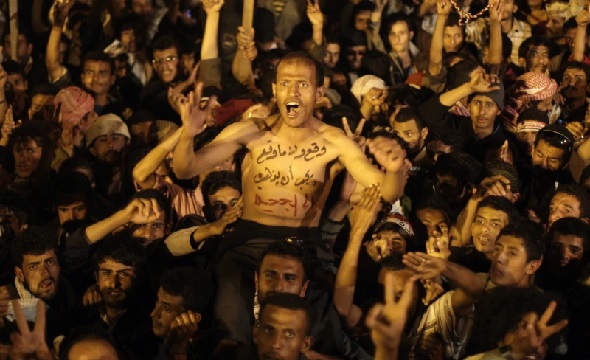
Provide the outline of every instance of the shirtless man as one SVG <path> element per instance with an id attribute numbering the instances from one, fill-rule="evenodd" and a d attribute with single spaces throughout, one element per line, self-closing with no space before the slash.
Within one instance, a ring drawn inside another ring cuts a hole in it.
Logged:
<path id="1" fill-rule="evenodd" d="M 366 187 L 379 184 L 384 199 L 393 203 L 401 196 L 405 183 L 404 163 L 406 154 L 395 140 L 379 138 L 369 143 L 369 147 L 381 165 L 388 171 L 384 174 L 374 167 L 355 143 L 340 130 L 328 125 L 313 117 L 314 103 L 323 96 L 323 88 L 320 83 L 323 78 L 313 59 L 302 53 L 289 53 L 278 65 L 276 82 L 272 87 L 281 114 L 267 118 L 268 129 L 261 130 L 253 121 L 245 121 L 232 124 L 222 131 L 216 139 L 195 154 L 192 140 L 199 125 L 187 120 L 183 125 L 183 134 L 174 152 L 174 172 L 181 179 L 191 178 L 221 163 L 242 147 L 248 148 L 249 152 L 245 159 L 242 173 L 244 204 L 243 220 L 255 222 L 266 227 L 314 228 L 318 226 L 323 206 L 330 189 L 332 181 L 337 173 L 335 165 L 342 164 L 359 184 Z"/>
<path id="2" fill-rule="evenodd" d="M 215 270 L 218 287 L 215 305 L 220 328 L 227 331 L 225 338 L 247 343 L 252 340 L 239 338 L 237 329 L 251 326 L 246 308 L 240 303 L 238 294 L 254 290 L 254 281 L 246 282 L 244 276 L 254 273 L 260 253 L 270 241 L 296 236 L 303 241 L 305 247 L 312 249 L 312 256 L 318 257 L 318 248 L 322 248 L 321 235 L 318 227 L 323 207 L 335 176 L 344 166 L 361 186 L 379 185 L 384 199 L 393 203 L 401 196 L 405 185 L 408 163 L 405 159 L 405 152 L 394 139 L 377 138 L 368 144 L 376 159 L 386 170 L 385 175 L 371 164 L 355 142 L 338 129 L 327 125 L 313 117 L 314 104 L 323 96 L 321 68 L 316 67 L 315 61 L 305 53 L 290 53 L 278 64 L 276 81 L 273 88 L 280 114 L 266 118 L 267 129 L 261 129 L 252 121 L 238 122 L 227 127 L 210 143 L 195 153 L 192 140 L 202 127 L 205 114 L 189 104 L 182 105 L 183 131 L 174 153 L 173 170 L 179 179 L 189 179 L 221 163 L 242 147 L 249 149 L 242 168 L 243 216 L 229 236 L 225 237 L 220 247 L 220 257 Z M 198 103 L 194 97 L 189 103 Z"/>

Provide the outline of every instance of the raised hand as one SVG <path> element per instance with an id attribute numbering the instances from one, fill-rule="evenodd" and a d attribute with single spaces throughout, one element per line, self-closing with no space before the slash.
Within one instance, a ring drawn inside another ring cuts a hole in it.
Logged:
<path id="1" fill-rule="evenodd" d="M 406 158 L 406 152 L 395 139 L 391 139 L 383 137 L 377 137 L 377 138 L 368 140 L 367 142 L 369 149 L 379 164 L 388 171 L 395 172 L 402 171 L 407 172 L 411 164 Z"/>
<path id="2" fill-rule="evenodd" d="M 160 217 L 162 209 L 161 210 L 155 199 L 141 199 L 137 198 L 132 200 L 122 211 L 124 217 L 126 221 L 135 224 L 145 224 L 156 221 Z"/>
<path id="3" fill-rule="evenodd" d="M 490 16 L 490 21 L 495 22 L 500 22 L 502 19 L 502 15 L 504 8 L 504 6 L 503 1 L 499 0 L 490 0 L 491 6 L 489 10 Z"/>
<path id="4" fill-rule="evenodd" d="M 53 19 L 53 26 L 63 26 L 65 23 L 69 12 L 75 3 L 75 0 L 56 0 L 52 8 L 51 18 Z"/>
<path id="5" fill-rule="evenodd" d="M 243 208 L 243 199 L 241 196 L 240 198 L 232 208 L 232 209 L 224 213 L 221 218 L 207 225 L 209 227 L 210 235 L 214 236 L 223 234 L 228 226 L 234 223 L 242 216 Z"/>
<path id="6" fill-rule="evenodd" d="M 179 106 L 181 118 L 183 125 L 185 135 L 191 136 L 195 136 L 204 131 L 206 126 L 205 121 L 207 117 L 207 112 L 212 105 L 217 100 L 215 96 L 210 97 L 205 108 L 201 110 L 200 104 L 203 86 L 200 82 L 196 87 L 194 92 L 189 93 L 186 99 L 181 99 Z"/>
<path id="7" fill-rule="evenodd" d="M 447 260 L 451 253 L 449 249 L 450 242 L 449 229 L 447 225 L 443 224 L 436 230 L 430 235 L 426 243 L 427 255 L 438 258 Z"/>
<path id="8" fill-rule="evenodd" d="M 500 86 L 494 84 L 499 84 L 499 80 L 497 76 L 485 74 L 487 73 L 481 68 L 473 71 L 471 75 L 471 79 L 469 85 L 472 93 L 486 93 L 501 89 Z"/>
<path id="9" fill-rule="evenodd" d="M 423 280 L 435 279 L 441 275 L 445 268 L 445 260 L 437 257 L 427 255 L 427 254 L 418 252 L 414 253 L 410 252 L 403 256 L 403 262 L 409 269 L 413 270 L 420 279 Z"/>
<path id="10" fill-rule="evenodd" d="M 353 132 L 349 125 L 346 117 L 342 117 L 342 122 L 344 131 L 347 137 L 353 140 L 360 147 L 363 152 L 366 147 L 366 137 L 361 136 L 364 126 L 367 120 L 363 118 L 359 123 L 356 128 Z"/>
<path id="11" fill-rule="evenodd" d="M 450 1 L 446 0 L 440 0 L 435 2 L 437 3 L 436 4 L 437 14 L 443 15 L 447 15 L 451 12 L 452 8 Z"/>
<path id="12" fill-rule="evenodd" d="M 320 8 L 319 1 L 320 0 L 308 0 L 307 3 L 307 15 L 313 27 L 314 26 L 323 26 L 323 14 Z"/>
<path id="13" fill-rule="evenodd" d="M 200 65 L 200 62 L 197 62 L 193 68 L 187 80 L 169 88 L 167 95 L 168 102 L 175 111 L 180 114 L 181 111 L 180 106 L 182 101 L 187 98 L 182 94 L 186 90 L 191 86 L 195 85 Z"/>
<path id="14" fill-rule="evenodd" d="M 257 55 L 257 50 L 254 39 L 254 28 L 246 29 L 240 26 L 238 28 L 238 32 L 236 37 L 238 49 L 244 52 L 244 54 L 248 59 L 249 61 L 253 61 Z"/>
<path id="15" fill-rule="evenodd" d="M 378 304 L 371 308 L 367 315 L 366 322 L 367 327 L 371 330 L 371 338 L 377 349 L 377 354 L 385 352 L 397 352 L 404 327 L 407 319 L 407 315 L 414 296 L 414 286 L 416 278 L 412 277 L 406 283 L 400 298 L 397 302 L 394 297 L 395 291 L 394 283 L 395 281 L 393 273 L 387 272 L 385 276 L 385 285 L 384 290 L 385 304 Z"/>
<path id="16" fill-rule="evenodd" d="M 362 237 L 374 222 L 379 209 L 381 198 L 380 189 L 379 185 L 372 185 L 365 189 L 361 199 L 352 210 L 350 214 L 351 234 L 355 234 Z"/>
<path id="17" fill-rule="evenodd" d="M 37 302 L 35 326 L 33 331 L 31 331 L 28 324 L 23 311 L 18 301 L 13 300 L 12 303 L 19 332 L 12 333 L 10 337 L 12 345 L 9 351 L 10 359 L 17 359 L 31 358 L 32 355 L 35 360 L 49 360 L 53 359 L 50 351 L 45 341 L 45 332 L 46 316 L 45 303 L 40 300 Z"/>
<path id="18" fill-rule="evenodd" d="M 380 14 L 384 11 L 383 10 L 387 4 L 388 4 L 389 0 L 376 0 L 374 1 L 375 5 L 375 12 L 376 12 Z"/>
<path id="19" fill-rule="evenodd" d="M 385 100 L 386 94 L 387 96 L 387 91 L 383 89 L 371 88 L 364 96 L 362 100 L 363 102 L 371 105 L 375 107 L 380 106 L 382 105 Z"/>
<path id="20" fill-rule="evenodd" d="M 578 26 L 581 27 L 587 27 L 590 22 L 590 13 L 587 8 L 584 8 L 577 14 L 575 19 Z"/>
<path id="21" fill-rule="evenodd" d="M 182 353 L 186 353 L 190 341 L 196 334 L 198 330 L 198 324 L 201 319 L 201 315 L 191 311 L 180 314 L 172 323 L 170 331 L 165 341 L 166 347 L 168 351 L 174 354 Z"/>
<path id="22" fill-rule="evenodd" d="M 92 285 L 87 289 L 83 295 L 83 306 L 91 306 L 100 303 L 102 300 L 98 287 L 95 283 L 94 285 Z"/>
<path id="23" fill-rule="evenodd" d="M 548 325 L 557 305 L 555 301 L 551 301 L 539 319 L 537 313 L 531 313 L 525 316 L 518 325 L 518 327 L 513 337 L 511 345 L 514 358 L 536 358 L 536 356 L 542 354 L 542 348 L 547 338 L 559 332 L 568 324 L 568 320 L 564 319 L 552 325 Z"/>
<path id="24" fill-rule="evenodd" d="M 204 9 L 207 15 L 208 15 L 212 13 L 219 12 L 224 3 L 224 0 L 205 0 L 203 1 L 202 1 Z"/>

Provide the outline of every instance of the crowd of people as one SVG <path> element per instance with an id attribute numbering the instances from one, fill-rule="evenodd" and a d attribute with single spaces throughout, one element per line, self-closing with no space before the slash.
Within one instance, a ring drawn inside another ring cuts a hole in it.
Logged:
<path id="1" fill-rule="evenodd" d="M 589 2 L 581 0 L 296 0 L 18 0 L 18 15 L 1 1 L 0 135 L 0 359 L 72 360 L 221 359 L 294 360 L 361 359 L 590 359 L 590 99 Z"/>

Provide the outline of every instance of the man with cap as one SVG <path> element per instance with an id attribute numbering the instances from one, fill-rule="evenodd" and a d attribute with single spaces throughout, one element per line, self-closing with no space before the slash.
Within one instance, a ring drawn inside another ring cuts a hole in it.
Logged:
<path id="1" fill-rule="evenodd" d="M 56 96 L 54 100 L 54 105 L 60 109 L 58 120 L 62 125 L 62 132 L 57 144 L 54 157 L 52 163 L 52 168 L 57 171 L 64 160 L 73 156 L 75 148 L 80 146 L 83 139 L 89 128 L 96 119 L 96 114 L 94 111 L 94 100 L 92 96 L 83 90 L 74 86 L 70 86 L 60 91 Z"/>
<path id="2" fill-rule="evenodd" d="M 108 197 L 122 192 L 123 158 L 126 149 L 130 142 L 130 136 L 128 128 L 121 118 L 113 114 L 107 114 L 99 117 L 89 129 L 86 135 L 86 145 L 90 153 L 95 160 L 93 166 L 97 184 L 96 189 L 98 193 Z"/>
<path id="3" fill-rule="evenodd" d="M 469 139 L 464 150 L 481 162 L 489 151 L 500 148 L 506 139 L 501 126 L 496 120 L 504 106 L 504 90 L 502 84 L 498 83 L 497 79 L 486 74 L 482 67 L 477 67 L 469 73 L 468 81 L 453 89 L 431 99 L 419 107 L 419 111 L 428 127 L 435 129 L 449 125 L 454 131 L 468 135 Z M 457 103 L 462 102 L 463 98 L 468 98 L 468 116 L 453 115 L 449 113 L 450 108 Z"/>

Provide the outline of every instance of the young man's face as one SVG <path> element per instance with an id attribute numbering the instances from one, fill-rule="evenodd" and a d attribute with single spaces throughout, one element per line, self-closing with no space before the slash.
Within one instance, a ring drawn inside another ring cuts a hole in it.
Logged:
<path id="1" fill-rule="evenodd" d="M 28 89 L 28 83 L 24 76 L 23 75 L 19 73 L 13 73 L 15 74 L 11 74 L 7 75 L 7 82 L 11 85 L 15 92 L 24 93 L 26 93 Z"/>
<path id="2" fill-rule="evenodd" d="M 566 99 L 576 99 L 585 98 L 587 93 L 588 87 L 588 83 L 585 71 L 581 69 L 574 68 L 566 69 L 563 75 L 562 86 L 564 89 L 563 94 Z"/>
<path id="3" fill-rule="evenodd" d="M 400 21 L 393 24 L 390 29 L 389 36 L 389 41 L 392 48 L 394 52 L 404 52 L 408 51 L 409 44 L 414 34 L 409 28 L 407 23 L 403 21 Z"/>
<path id="4" fill-rule="evenodd" d="M 90 148 L 90 151 L 96 158 L 105 163 L 113 165 L 117 164 L 119 161 L 123 150 L 126 146 L 128 142 L 126 136 L 119 134 L 108 134 L 106 135 L 102 135 L 96 138 Z"/>
<path id="5" fill-rule="evenodd" d="M 134 285 L 134 278 L 135 274 L 133 266 L 128 266 L 111 259 L 106 259 L 98 266 L 97 277 L 97 282 L 104 304 L 112 308 L 122 309 L 127 305 L 126 302 Z"/>
<path id="6" fill-rule="evenodd" d="M 367 244 L 367 252 L 374 261 L 378 263 L 385 257 L 395 254 L 405 254 L 407 246 L 406 242 L 402 235 L 397 232 L 387 230 L 376 233 L 373 237 Z"/>
<path id="7" fill-rule="evenodd" d="M 508 216 L 505 212 L 487 207 L 479 207 L 476 213 L 476 216 L 471 228 L 473 243 L 477 250 L 478 251 L 487 254 L 492 253 L 498 236 L 500 232 L 509 222 Z"/>
<path id="8" fill-rule="evenodd" d="M 354 21 L 355 29 L 357 30 L 366 31 L 368 28 L 369 23 L 371 15 L 371 11 L 361 11 L 355 16 Z"/>
<path id="9" fill-rule="evenodd" d="M 110 87 L 114 84 L 115 78 L 110 63 L 101 61 L 89 60 L 84 63 L 81 77 L 81 81 L 84 87 L 89 90 L 95 95 L 107 95 Z"/>
<path id="10" fill-rule="evenodd" d="M 500 110 L 494 100 L 487 96 L 481 95 L 475 95 L 471 100 L 469 104 L 469 109 L 471 114 L 471 118 L 474 129 L 479 130 L 489 129 L 493 129 L 495 123 L 496 117 L 500 114 Z"/>
<path id="11" fill-rule="evenodd" d="M 529 282 L 530 278 L 539 267 L 541 261 L 535 260 L 529 262 L 527 258 L 527 253 L 522 239 L 509 235 L 504 235 L 499 237 L 495 244 L 492 256 L 492 263 L 490 271 L 490 278 L 493 283 L 498 286 L 503 286 L 524 287 L 529 286 Z"/>
<path id="12" fill-rule="evenodd" d="M 304 126 L 312 117 L 316 99 L 323 97 L 323 87 L 317 87 L 316 70 L 313 64 L 297 60 L 289 60 L 280 63 L 277 70 L 277 79 L 275 84 L 273 84 L 273 92 L 277 101 L 281 116 L 286 125 L 292 128 L 299 128 Z"/>
<path id="13" fill-rule="evenodd" d="M 549 65 L 549 48 L 543 44 L 538 46 L 532 46 L 527 55 L 527 70 L 533 72 L 546 73 Z"/>
<path id="14" fill-rule="evenodd" d="M 208 196 L 208 201 L 211 207 L 213 217 L 214 217 L 213 221 L 220 219 L 226 212 L 232 209 L 239 200 L 241 196 L 241 192 L 232 187 L 223 187 L 213 194 Z"/>
<path id="15" fill-rule="evenodd" d="M 155 50 L 153 53 L 153 63 L 154 69 L 161 81 L 165 84 L 169 84 L 176 78 L 178 70 L 178 65 L 179 57 L 177 49 L 174 47 L 162 50 Z"/>
<path id="16" fill-rule="evenodd" d="M 420 130 L 415 120 L 409 120 L 411 121 L 401 122 L 393 121 L 393 129 L 402 139 L 408 143 L 410 150 L 410 154 L 415 156 L 423 147 L 425 143 L 428 132 L 427 128 Z"/>
<path id="17" fill-rule="evenodd" d="M 435 231 L 439 231 L 440 227 L 444 225 L 446 226 L 447 222 L 446 217 L 443 211 L 433 208 L 426 208 L 420 209 L 417 213 L 417 215 L 422 224 L 427 227 L 428 234 L 432 234 Z"/>
<path id="18" fill-rule="evenodd" d="M 582 262 L 584 251 L 584 241 L 581 237 L 574 235 L 563 235 L 556 232 L 549 244 L 549 249 L 547 259 L 553 271 L 560 273 L 564 273 L 568 268 L 573 269 L 577 269 Z"/>
<path id="19" fill-rule="evenodd" d="M 457 25 L 455 26 L 447 26 L 444 28 L 443 39 L 443 44 L 444 50 L 448 53 L 456 52 L 460 48 L 463 43 L 463 32 L 461 28 Z"/>
<path id="20" fill-rule="evenodd" d="M 573 218 L 581 218 L 581 206 L 580 202 L 577 197 L 569 194 L 563 193 L 557 193 L 552 197 L 549 207 L 549 212 L 548 225 L 550 226 L 556 221 L 562 218 L 570 217 Z"/>
<path id="21" fill-rule="evenodd" d="M 303 265 L 300 261 L 293 258 L 275 255 L 266 255 L 262 261 L 259 272 L 256 277 L 258 296 L 259 301 L 262 301 L 269 292 L 277 292 L 294 294 L 304 297 L 308 283 L 305 279 L 305 271 Z"/>
<path id="22" fill-rule="evenodd" d="M 15 160 L 15 174 L 20 177 L 24 178 L 28 178 L 37 167 L 42 156 L 42 147 L 38 145 L 36 141 L 30 138 L 25 141 L 16 143 L 13 148 L 13 153 Z"/>
<path id="23" fill-rule="evenodd" d="M 331 69 L 332 69 L 338 64 L 340 57 L 340 45 L 336 43 L 328 43 L 326 45 L 324 58 L 324 62 L 327 67 Z"/>
<path id="24" fill-rule="evenodd" d="M 28 43 L 28 42 L 25 36 L 20 33 L 17 38 L 17 61 L 23 64 L 27 62 L 32 52 L 32 44 Z M 11 49 L 10 34 L 5 35 L 4 42 L 4 52 L 6 57 L 9 58 L 11 57 Z"/>
<path id="25" fill-rule="evenodd" d="M 153 333 L 159 337 L 166 337 L 170 331 L 172 325 L 176 318 L 184 312 L 183 302 L 184 300 L 182 296 L 176 296 L 167 292 L 160 287 L 157 294 L 157 302 L 151 314 Z"/>
<path id="26" fill-rule="evenodd" d="M 22 265 L 15 267 L 15 273 L 18 278 L 34 296 L 46 301 L 51 300 L 55 297 L 57 291 L 60 269 L 57 257 L 53 248 L 40 255 L 24 255 Z"/>
<path id="27" fill-rule="evenodd" d="M 514 0 L 506 0 L 502 2 L 503 4 L 503 11 L 501 15 L 501 19 L 504 21 L 512 19 L 514 13 L 516 13 L 518 9 L 518 6 L 516 5 Z"/>
<path id="28" fill-rule="evenodd" d="M 29 119 L 32 119 L 35 114 L 49 108 L 53 105 L 54 96 L 45 94 L 36 94 L 31 97 L 31 105 L 28 112 Z"/>
<path id="29" fill-rule="evenodd" d="M 311 338 L 306 336 L 308 325 L 304 310 L 294 310 L 282 308 L 273 305 L 269 305 L 264 308 L 260 318 L 259 326 L 254 328 L 254 341 L 257 347 L 258 359 L 261 360 L 276 359 L 285 360 L 295 360 L 299 359 L 301 353 L 306 350 L 311 346 Z"/>
<path id="30" fill-rule="evenodd" d="M 128 52 L 134 53 L 136 50 L 136 42 L 135 31 L 132 29 L 125 29 L 127 30 L 122 30 L 121 35 L 121 43 L 126 47 Z"/>
<path id="31" fill-rule="evenodd" d="M 541 139 L 533 149 L 532 164 L 546 170 L 553 171 L 558 171 L 564 165 L 564 161 L 565 151 L 562 149 L 553 146 Z"/>

